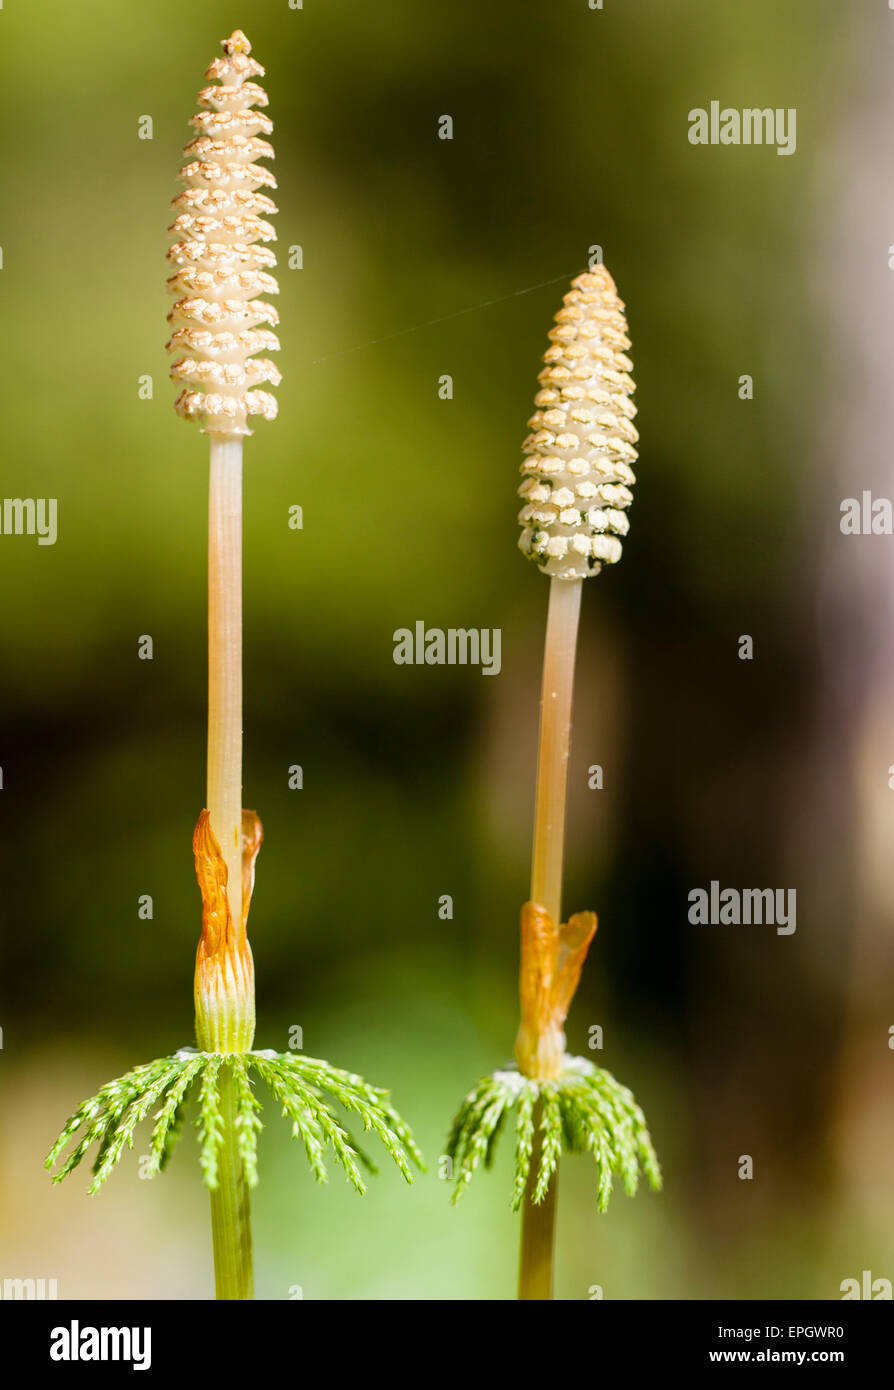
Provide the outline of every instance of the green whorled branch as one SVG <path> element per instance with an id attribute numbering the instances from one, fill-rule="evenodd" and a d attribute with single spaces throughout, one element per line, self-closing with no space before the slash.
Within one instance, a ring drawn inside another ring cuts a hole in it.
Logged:
<path id="1" fill-rule="evenodd" d="M 262 1127 L 253 1079 L 262 1079 L 290 1122 L 293 1136 L 302 1140 L 313 1174 L 319 1182 L 327 1182 L 326 1149 L 359 1193 L 366 1191 L 359 1164 L 375 1173 L 374 1165 L 333 1110 L 332 1101 L 357 1119 L 363 1130 L 376 1136 L 409 1184 L 413 1181 L 411 1163 L 422 1170 L 424 1161 L 408 1127 L 391 1105 L 388 1092 L 320 1059 L 268 1051 L 224 1054 L 183 1049 L 174 1054 L 142 1065 L 108 1083 L 78 1107 L 54 1143 L 44 1165 L 51 1172 L 73 1139 L 81 1136 L 51 1180 L 57 1184 L 76 1169 L 94 1143 L 98 1145 L 88 1192 L 97 1193 L 127 1148 L 132 1149 L 137 1125 L 151 1116 L 154 1122 L 149 1148 L 149 1177 L 165 1169 L 181 1132 L 189 1095 L 198 1086 L 197 1125 L 203 1183 L 216 1192 L 226 1129 L 222 1103 L 222 1091 L 232 1107 L 238 1153 L 248 1187 L 258 1184 L 257 1142 Z"/>
<path id="2" fill-rule="evenodd" d="M 452 1201 L 459 1202 L 480 1164 L 491 1167 L 498 1139 L 511 1112 L 515 1110 L 515 1168 L 511 1202 L 514 1212 L 521 1207 L 529 1180 L 533 1176 L 532 1201 L 536 1206 L 544 1202 L 561 1153 L 591 1153 L 597 1169 L 597 1204 L 600 1211 L 606 1211 L 617 1176 L 630 1196 L 635 1195 L 643 1172 L 654 1191 L 661 1188 L 661 1171 L 644 1115 L 631 1092 L 606 1071 L 583 1058 L 566 1055 L 559 1076 L 549 1081 L 530 1080 L 513 1067 L 486 1075 L 465 1098 L 455 1119 L 445 1151 L 454 1165 L 455 1186 Z M 539 1158 L 535 1173 L 531 1173 L 535 1144 L 535 1117 L 539 1103 Z"/>

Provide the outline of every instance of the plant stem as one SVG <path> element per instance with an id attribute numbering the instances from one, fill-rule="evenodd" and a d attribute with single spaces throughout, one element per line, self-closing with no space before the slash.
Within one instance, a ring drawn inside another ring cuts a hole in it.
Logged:
<path id="1" fill-rule="evenodd" d="M 234 925 L 241 922 L 242 900 L 241 840 L 242 806 L 242 439 L 212 437 L 210 452 L 208 586 L 208 661 L 209 677 L 207 779 L 207 805 L 212 829 L 228 866 L 227 892 Z"/>
<path id="2" fill-rule="evenodd" d="M 208 641 L 209 679 L 207 798 L 211 826 L 227 864 L 227 891 L 234 927 L 242 918 L 242 439 L 212 437 L 210 451 L 208 593 Z M 223 1122 L 223 1139 L 219 1162 L 219 1187 L 211 1193 L 211 1207 L 216 1299 L 253 1299 L 253 1282 L 249 1192 L 236 1142 L 231 1070 L 225 1064 L 219 1071 Z"/>
<path id="3" fill-rule="evenodd" d="M 583 580 L 566 580 L 554 578 L 551 582 L 544 654 L 530 900 L 545 906 L 557 927 L 561 920 L 561 910 L 567 775 L 571 733 L 571 715 L 577 635 Z"/>
<path id="4" fill-rule="evenodd" d="M 250 1300 L 254 1298 L 252 1246 L 249 1193 L 235 1139 L 235 1113 L 232 1076 L 229 1066 L 223 1065 L 218 1073 L 220 1089 L 220 1106 L 224 1129 L 224 1135 L 219 1157 L 218 1188 L 210 1193 L 216 1296 L 217 1300 Z"/>
<path id="5" fill-rule="evenodd" d="M 522 1227 L 519 1270 L 518 1299 L 522 1301 L 553 1299 L 553 1268 L 558 1180 L 558 1168 L 554 1174 L 544 1199 L 539 1205 L 534 1205 L 532 1200 L 539 1163 L 541 1143 L 539 1130 L 540 1108 L 539 1103 L 534 1113 L 535 1135 L 531 1166 L 522 1211 Z"/>
<path id="6" fill-rule="evenodd" d="M 583 580 L 551 579 L 543 668 L 530 901 L 545 906 L 557 928 L 561 920 L 562 883 L 567 791 L 567 774 L 571 734 L 571 716 L 577 636 Z M 543 1202 L 535 1207 L 531 1199 L 533 1184 L 529 1181 L 523 1206 L 518 1298 L 522 1300 L 551 1300 L 558 1177 L 557 1168 Z M 538 1124 L 531 1173 L 537 1172 L 540 1137 Z"/>

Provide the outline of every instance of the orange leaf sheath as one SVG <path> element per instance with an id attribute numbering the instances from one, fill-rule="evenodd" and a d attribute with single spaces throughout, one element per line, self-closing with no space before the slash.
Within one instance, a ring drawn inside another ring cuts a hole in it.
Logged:
<path id="1" fill-rule="evenodd" d="M 227 867 L 219 844 L 211 829 L 209 811 L 203 809 L 196 826 L 193 839 L 196 873 L 202 899 L 202 933 L 197 952 L 194 988 L 197 1042 L 200 1050 L 227 1053 L 243 1053 L 251 1049 L 255 1027 L 255 1000 L 253 960 L 247 937 L 247 920 L 254 879 L 254 865 L 263 837 L 262 825 L 256 813 L 247 809 L 242 811 L 242 914 L 237 928 L 233 921 L 227 889 Z"/>
<path id="2" fill-rule="evenodd" d="M 521 1072 L 532 1079 L 551 1080 L 560 1075 L 565 1049 L 564 1023 L 579 980 L 584 960 L 597 926 L 597 914 L 590 912 L 577 913 L 557 928 L 545 906 L 527 901 L 521 911 L 521 956 L 520 987 L 521 1021 L 515 1045 L 515 1056 Z"/>

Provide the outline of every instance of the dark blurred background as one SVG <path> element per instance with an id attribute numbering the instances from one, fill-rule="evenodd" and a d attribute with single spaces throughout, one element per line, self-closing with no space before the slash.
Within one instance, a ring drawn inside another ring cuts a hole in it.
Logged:
<path id="1" fill-rule="evenodd" d="M 307 1050 L 389 1086 L 424 1146 L 431 1170 L 411 1191 L 385 1168 L 361 1202 L 336 1175 L 321 1189 L 269 1106 L 254 1231 L 259 1297 L 501 1298 L 513 1295 L 519 1221 L 508 1212 L 509 1151 L 453 1211 L 436 1164 L 453 1111 L 476 1077 L 509 1058 L 515 1033 L 518 907 L 527 895 L 540 661 L 548 583 L 516 553 L 517 468 L 547 331 L 569 281 L 599 245 L 628 305 L 641 433 L 639 481 L 622 565 L 585 588 L 572 761 L 566 904 L 597 909 L 601 925 L 567 1029 L 571 1051 L 586 1052 L 590 1025 L 605 1029 L 600 1061 L 637 1092 L 666 1169 L 666 1191 L 595 1211 L 593 1170 L 580 1158 L 561 1168 L 558 1296 L 833 1298 L 846 1277 L 892 1277 L 891 820 L 894 708 L 891 538 L 841 536 L 838 503 L 866 488 L 888 495 L 894 220 L 894 17 L 881 0 L 846 7 L 829 0 L 639 0 L 370 4 L 148 0 L 131 13 L 111 0 L 32 0 L 2 11 L 6 200 L 1 222 L 3 497 L 58 497 L 59 541 L 0 535 L 3 1120 L 0 1153 L 0 1277 L 57 1277 L 61 1297 L 207 1297 L 211 1290 L 209 1219 L 190 1137 L 162 1182 L 139 1181 L 136 1150 L 96 1200 L 85 1197 L 86 1171 L 53 1190 L 39 1165 L 73 1104 L 123 1069 L 192 1041 L 192 965 L 201 921 L 189 839 L 204 796 L 206 439 L 174 417 L 165 353 L 167 210 L 203 71 L 233 27 L 244 27 L 264 65 L 275 132 L 283 386 L 278 420 L 246 443 L 245 798 L 266 824 L 250 927 L 258 975 L 258 1046 L 283 1049 L 297 1023 Z M 502 673 L 394 665 L 392 632 L 415 623 L 503 629 Z M 724 106 L 797 108 L 797 151 L 690 145 L 688 112 L 716 100 Z M 797 890 L 797 931 L 688 924 L 688 892 L 710 884 Z M 592 763 L 604 766 L 604 790 L 587 789 Z M 137 659 L 141 635 L 153 636 L 154 660 Z M 302 765 L 304 789 L 288 790 L 290 765 Z"/>

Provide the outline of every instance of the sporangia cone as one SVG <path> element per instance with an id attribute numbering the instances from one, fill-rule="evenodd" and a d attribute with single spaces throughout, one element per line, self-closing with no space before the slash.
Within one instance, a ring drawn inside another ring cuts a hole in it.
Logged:
<path id="1" fill-rule="evenodd" d="M 633 498 L 630 489 L 635 480 L 631 465 L 636 460 L 632 365 L 625 353 L 630 346 L 625 314 L 612 277 L 602 265 L 577 276 L 556 315 L 535 401 L 538 410 L 528 422 L 532 432 L 524 442 L 523 482 L 518 493 L 526 502 L 520 513 L 520 548 L 545 574 L 570 581 L 598 574 L 603 564 L 615 563 L 621 556 L 621 538 L 629 531 L 626 510 Z"/>
<path id="2" fill-rule="evenodd" d="M 271 421 L 277 414 L 277 401 L 261 384 L 278 385 L 281 375 L 271 359 L 254 355 L 279 349 L 279 341 L 268 326 L 278 324 L 277 311 L 258 296 L 278 293 L 278 283 L 268 270 L 275 265 L 275 255 L 263 244 L 276 238 L 267 217 L 277 211 L 274 203 L 258 189 L 276 186 L 274 177 L 255 160 L 274 157 L 272 146 L 259 136 L 271 133 L 272 121 L 255 107 L 268 105 L 265 91 L 251 79 L 264 74 L 264 68 L 249 56 L 251 45 L 239 29 L 221 44 L 226 55 L 212 62 L 205 76 L 213 83 L 199 93 L 200 112 L 190 122 L 198 133 L 184 150 L 188 161 L 179 174 L 186 188 L 172 203 L 178 214 L 170 230 L 177 238 L 167 255 L 177 271 L 167 282 L 178 299 L 167 321 L 175 328 L 167 348 L 180 355 L 171 369 L 172 380 L 185 385 L 174 406 L 181 417 L 203 423 L 206 432 L 222 438 L 250 434 L 247 417 L 258 415 Z"/>

